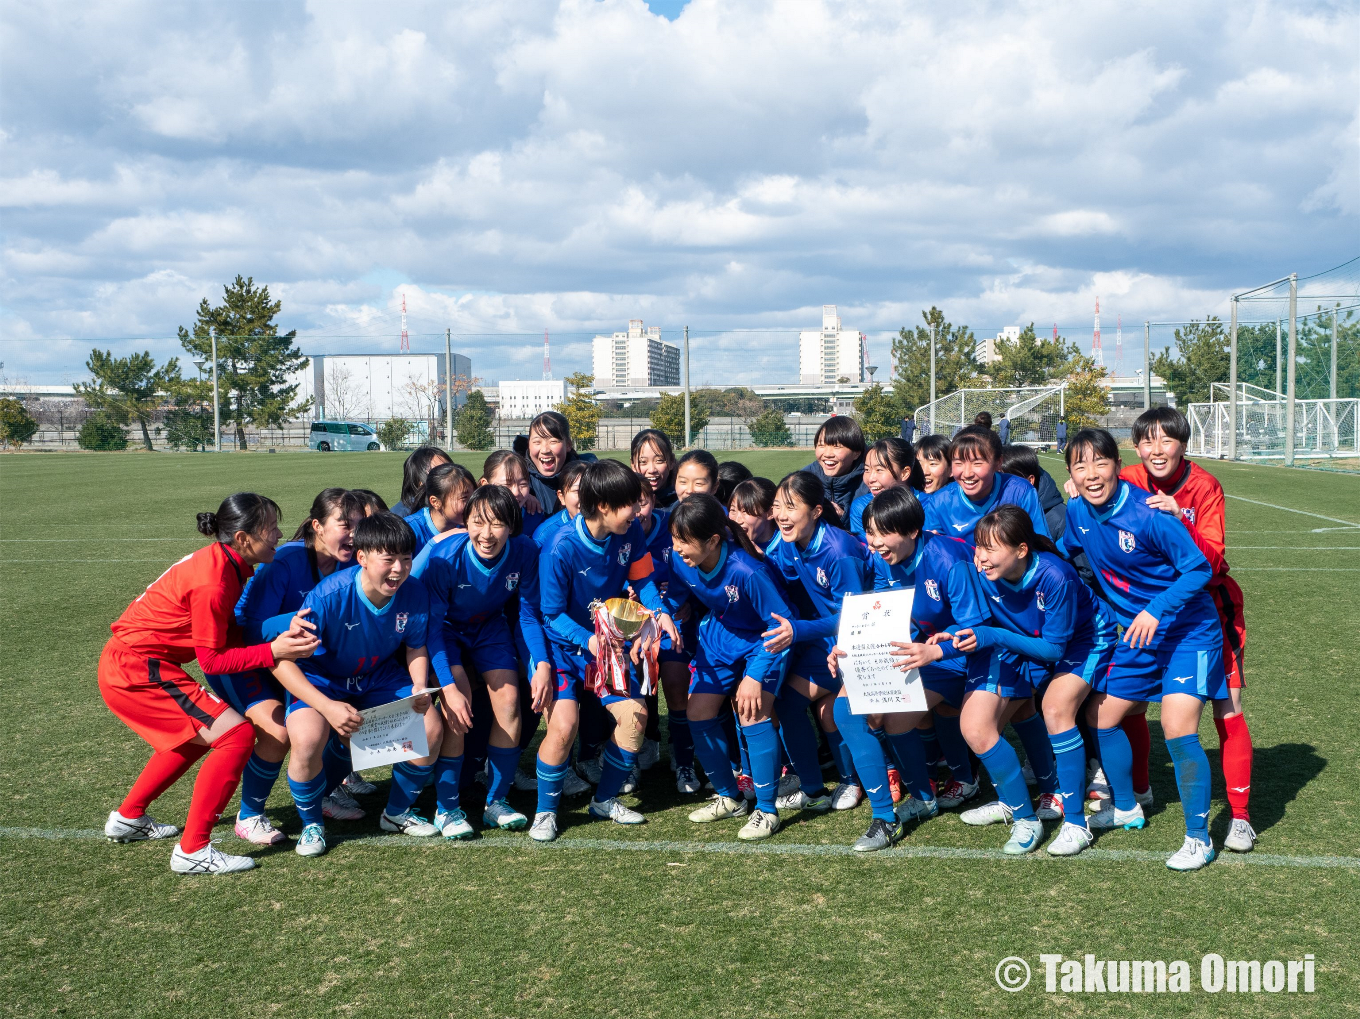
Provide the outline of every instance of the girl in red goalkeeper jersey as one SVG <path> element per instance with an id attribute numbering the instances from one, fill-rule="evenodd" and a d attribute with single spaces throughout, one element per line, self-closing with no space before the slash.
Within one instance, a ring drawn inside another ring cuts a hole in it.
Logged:
<path id="1" fill-rule="evenodd" d="M 188 675 L 180 666 L 196 658 L 205 673 L 227 674 L 271 667 L 281 660 L 308 656 L 318 644 L 301 617 L 271 643 L 243 648 L 233 609 L 256 565 L 272 561 L 280 535 L 277 504 L 255 493 L 238 493 L 225 499 L 216 513 L 198 514 L 198 531 L 214 539 L 211 544 L 175 563 L 143 592 L 110 627 L 113 635 L 104 648 L 97 668 L 100 692 L 111 711 L 153 747 L 153 754 L 123 802 L 110 814 L 104 830 L 110 841 L 125 842 L 181 836 L 170 860 L 174 873 L 229 873 L 253 868 L 253 858 L 220 853 L 209 840 L 211 830 L 236 789 L 255 740 L 251 724 Z M 206 758 L 197 776 L 183 834 L 175 826 L 159 823 L 147 813 L 148 806 L 202 758 Z"/>

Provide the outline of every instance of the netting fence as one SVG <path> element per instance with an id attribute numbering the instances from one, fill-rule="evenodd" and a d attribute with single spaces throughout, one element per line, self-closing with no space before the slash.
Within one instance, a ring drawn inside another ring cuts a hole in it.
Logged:
<path id="1" fill-rule="evenodd" d="M 950 437 L 960 428 L 972 423 L 978 414 L 985 411 L 991 415 L 994 423 L 1004 416 L 1010 421 L 1010 442 L 1041 445 L 1056 443 L 1057 425 L 1065 410 L 1065 389 L 1061 386 L 1005 388 L 973 388 L 957 390 L 917 409 L 915 417 L 920 434 L 939 434 Z"/>

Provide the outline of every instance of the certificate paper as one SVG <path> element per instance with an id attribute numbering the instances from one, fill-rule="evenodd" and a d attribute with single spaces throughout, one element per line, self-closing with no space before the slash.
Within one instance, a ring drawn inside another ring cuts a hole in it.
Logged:
<path id="1" fill-rule="evenodd" d="M 910 624 L 915 588 L 846 596 L 842 604 L 837 643 L 848 656 L 839 660 L 852 714 L 869 714 L 927 710 L 924 689 L 918 670 L 902 673 L 890 653 L 893 641 L 911 642 Z"/>
<path id="2" fill-rule="evenodd" d="M 350 748 L 353 761 L 352 769 L 356 771 L 428 756 L 429 752 L 424 723 L 424 716 L 412 710 L 412 703 L 416 696 L 429 696 L 427 692 L 363 710 L 363 724 L 350 738 Z"/>

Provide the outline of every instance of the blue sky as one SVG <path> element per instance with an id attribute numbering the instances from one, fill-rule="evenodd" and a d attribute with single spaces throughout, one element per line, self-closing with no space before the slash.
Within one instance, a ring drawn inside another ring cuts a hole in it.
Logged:
<path id="1" fill-rule="evenodd" d="M 449 327 L 483 378 L 537 377 L 543 328 L 552 331 L 559 372 L 588 364 L 588 335 L 640 318 L 674 332 L 688 323 L 708 382 L 783 381 L 797 327 L 817 324 L 822 303 L 838 304 L 844 324 L 869 332 L 874 360 L 886 363 L 886 336 L 934 302 L 981 333 L 1033 320 L 1088 342 L 1093 301 L 1100 296 L 1104 327 L 1225 313 L 1228 290 L 1339 264 L 1360 249 L 1359 21 L 1353 5 L 1235 5 L 1230 19 L 1221 3 L 904 5 L 896 2 L 588 0 L 385 4 L 6 4 L 0 12 L 0 354 L 8 379 L 55 383 L 81 377 L 90 345 L 176 354 L 174 331 L 238 272 L 268 283 L 310 352 L 396 349 L 401 295 L 406 295 L 414 347 L 430 349 Z"/>

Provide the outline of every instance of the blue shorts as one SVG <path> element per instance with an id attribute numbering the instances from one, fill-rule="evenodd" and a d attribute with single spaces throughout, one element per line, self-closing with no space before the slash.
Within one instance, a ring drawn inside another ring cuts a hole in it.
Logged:
<path id="1" fill-rule="evenodd" d="M 515 639 L 504 616 L 498 614 L 488 618 L 478 626 L 456 632 L 449 623 L 444 623 L 445 637 L 457 646 L 462 661 L 465 666 L 469 664 L 479 673 L 497 670 L 520 671 Z"/>
<path id="2" fill-rule="evenodd" d="M 745 676 L 746 657 L 734 658 L 729 654 L 718 655 L 701 641 L 690 667 L 691 678 L 689 692 L 727 696 L 732 694 Z M 763 690 L 777 696 L 784 678 L 784 672 L 777 661 L 760 681 Z"/>
<path id="3" fill-rule="evenodd" d="M 263 669 L 233 674 L 205 674 L 205 679 L 214 693 L 243 716 L 253 705 L 266 701 L 285 701 L 285 691 L 270 672 Z"/>
<path id="4" fill-rule="evenodd" d="M 550 644 L 550 651 L 556 678 L 555 699 L 578 701 L 589 694 L 585 687 L 585 669 L 589 659 L 584 652 L 573 653 L 556 644 Z M 642 699 L 639 684 L 633 669 L 629 668 L 629 696 L 611 694 L 598 699 L 605 706 L 627 699 Z"/>
<path id="5" fill-rule="evenodd" d="M 984 691 L 1009 699 L 1019 699 L 1031 696 L 1035 690 L 1048 676 L 1051 670 L 1030 660 L 999 648 L 994 648 L 968 654 L 965 692 Z"/>
<path id="6" fill-rule="evenodd" d="M 955 708 L 961 708 L 965 689 L 967 676 L 965 668 L 944 666 L 937 663 L 922 667 L 919 671 L 925 689 L 940 694 L 945 703 Z M 958 659 L 959 666 L 963 666 L 963 660 Z"/>
<path id="7" fill-rule="evenodd" d="M 800 676 L 819 688 L 833 692 L 838 692 L 842 684 L 839 674 L 832 676 L 827 665 L 828 656 L 835 645 L 835 637 L 826 637 L 802 642 L 794 645 L 789 649 L 784 670 L 785 676 Z"/>
<path id="8" fill-rule="evenodd" d="M 671 662 L 691 663 L 695 658 L 699 641 L 699 627 L 701 610 L 691 603 L 691 612 L 688 620 L 677 625 L 682 639 L 683 650 L 679 652 L 664 646 L 659 650 L 658 661 L 662 663 Z M 664 643 L 669 643 L 669 638 L 663 638 Z"/>
<path id="9" fill-rule="evenodd" d="M 1069 642 L 1062 657 L 1054 666 L 1053 674 L 1069 673 L 1079 677 L 1089 686 L 1095 687 L 1098 682 L 1108 675 L 1115 652 L 1115 641 L 1084 640 Z"/>
<path id="10" fill-rule="evenodd" d="M 387 659 L 368 675 L 346 679 L 336 679 L 303 672 L 307 679 L 321 692 L 333 700 L 345 701 L 361 711 L 366 708 L 373 707 L 410 696 L 413 684 L 404 664 L 400 664 L 394 659 Z M 296 710 L 309 707 L 289 693 L 286 708 L 287 714 L 291 714 Z"/>
<path id="11" fill-rule="evenodd" d="M 1216 700 L 1228 697 L 1227 681 L 1224 669 L 1221 643 L 1206 647 L 1195 647 L 1180 643 L 1172 645 L 1165 642 L 1153 649 L 1134 649 L 1121 641 L 1114 652 L 1113 661 L 1104 678 L 1093 685 L 1094 690 L 1129 701 L 1159 701 L 1167 694 L 1180 693 L 1189 694 L 1203 700 Z"/>

